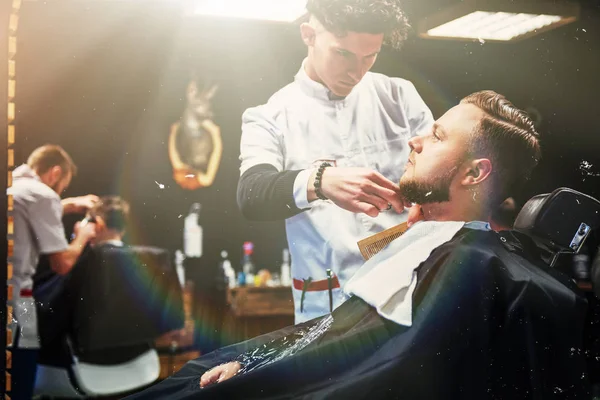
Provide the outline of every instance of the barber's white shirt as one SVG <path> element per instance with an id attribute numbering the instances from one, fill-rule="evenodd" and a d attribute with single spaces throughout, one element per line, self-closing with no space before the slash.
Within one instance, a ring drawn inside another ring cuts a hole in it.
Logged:
<path id="1" fill-rule="evenodd" d="M 410 150 L 407 142 L 411 137 L 430 130 L 434 118 L 411 82 L 400 78 L 391 78 L 381 74 L 369 72 L 346 98 L 336 98 L 325 86 L 310 79 L 302 66 L 292 82 L 273 95 L 266 104 L 248 109 L 243 114 L 241 149 L 241 174 L 253 166 L 266 163 L 275 166 L 279 170 L 305 170 L 297 176 L 294 186 L 294 196 L 297 206 L 302 209 L 310 209 L 286 220 L 287 239 L 292 260 L 292 277 L 300 280 L 310 278 L 314 281 L 326 279 L 326 269 L 330 268 L 337 275 L 342 287 L 364 262 L 357 245 L 359 240 L 407 220 L 406 213 L 398 214 L 393 211 L 384 212 L 374 219 L 364 214 L 354 214 L 338 207 L 329 201 L 307 202 L 307 185 L 312 170 L 325 160 L 339 167 L 363 167 L 375 169 L 393 182 L 398 182 L 404 171 L 404 166 Z M 301 291 L 293 288 L 296 324 L 330 312 L 328 291 L 306 292 L 301 313 Z M 340 289 L 333 289 L 333 308 L 337 307 L 347 298 Z"/>
<path id="2" fill-rule="evenodd" d="M 37 333 L 37 316 L 33 296 L 24 293 L 32 291 L 33 285 L 33 279 L 41 254 L 51 254 L 65 251 L 68 246 L 62 222 L 63 209 L 59 195 L 41 181 L 39 177 L 26 163 L 13 170 L 13 185 L 7 189 L 7 194 L 12 195 L 14 202 L 14 233 L 13 276 L 9 282 L 13 287 L 13 299 L 11 303 L 14 309 L 13 315 L 14 321 L 7 321 L 14 333 L 18 322 L 19 330 L 19 348 L 39 348 L 39 343 Z M 16 340 L 17 334 L 12 339 Z"/>

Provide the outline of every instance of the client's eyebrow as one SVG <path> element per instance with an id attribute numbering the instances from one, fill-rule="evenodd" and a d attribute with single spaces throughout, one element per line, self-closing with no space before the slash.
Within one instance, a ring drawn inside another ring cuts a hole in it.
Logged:
<path id="1" fill-rule="evenodd" d="M 433 132 L 438 134 L 438 136 L 443 136 L 444 138 L 448 136 L 444 128 L 436 122 L 433 125 Z"/>

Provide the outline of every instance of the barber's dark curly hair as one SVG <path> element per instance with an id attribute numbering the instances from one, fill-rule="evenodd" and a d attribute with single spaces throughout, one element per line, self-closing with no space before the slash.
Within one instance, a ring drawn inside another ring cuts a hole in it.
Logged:
<path id="1" fill-rule="evenodd" d="M 407 37 L 410 25 L 401 7 L 399 0 L 308 0 L 306 8 L 309 14 L 314 16 L 327 30 L 342 37 L 348 32 L 356 32 L 377 34 L 384 33 L 384 44 L 396 49 L 400 48 Z"/>

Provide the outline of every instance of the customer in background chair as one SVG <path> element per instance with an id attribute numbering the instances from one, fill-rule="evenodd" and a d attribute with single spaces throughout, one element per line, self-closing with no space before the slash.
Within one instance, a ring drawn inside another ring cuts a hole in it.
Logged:
<path id="1" fill-rule="evenodd" d="M 125 200 L 116 196 L 102 197 L 83 222 L 77 223 L 74 230 L 78 232 L 90 221 L 94 222 L 95 236 L 71 273 L 67 277 L 54 276 L 41 278 L 35 289 L 38 312 L 40 316 L 40 333 L 42 345 L 40 363 L 59 366 L 70 365 L 72 352 L 83 351 L 77 356 L 89 363 L 110 365 L 128 361 L 150 349 L 155 336 L 170 329 L 170 323 L 164 319 L 164 312 L 160 296 L 182 296 L 172 284 L 161 284 L 159 291 L 153 287 L 167 272 L 171 263 L 169 253 L 165 250 L 147 246 L 131 246 L 123 243 L 130 207 Z M 140 326 L 135 317 L 136 312 L 154 316 L 152 326 Z M 119 324 L 119 332 L 104 332 L 108 337 L 93 327 L 114 324 Z M 67 347 L 66 337 L 70 337 L 72 349 Z M 174 310 L 173 315 L 178 317 L 180 311 Z"/>

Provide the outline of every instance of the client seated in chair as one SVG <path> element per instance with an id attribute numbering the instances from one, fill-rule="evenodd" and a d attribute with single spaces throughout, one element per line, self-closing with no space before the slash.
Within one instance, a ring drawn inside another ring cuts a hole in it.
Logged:
<path id="1" fill-rule="evenodd" d="M 41 268 L 35 280 L 35 295 L 39 319 L 39 329 L 41 345 L 39 365 L 69 369 L 78 362 L 93 366 L 113 367 L 126 364 L 141 357 L 152 355 L 149 359 L 155 360 L 156 367 L 142 386 L 157 379 L 159 367 L 153 343 L 163 333 L 180 328 L 183 324 L 182 293 L 168 251 L 148 246 L 132 246 L 122 243 L 130 206 L 122 198 L 110 196 L 101 198 L 82 223 L 94 223 L 96 227 L 96 237 L 80 258 L 71 272 L 65 276 L 49 274 L 47 269 Z M 113 388 L 118 392 L 118 385 L 114 382 L 105 382 L 106 387 L 98 388 L 105 394 L 110 393 Z M 39 374 L 36 392 L 44 395 L 44 374 Z M 122 388 L 140 387 L 126 382 L 122 382 Z M 98 394 L 94 388 L 82 391 L 89 395 Z M 75 386 L 85 387 L 86 383 L 74 382 Z"/>
<path id="2" fill-rule="evenodd" d="M 413 224 L 405 233 L 367 261 L 343 289 L 352 297 L 329 315 L 212 352 L 190 362 L 170 378 L 127 399 L 287 399 L 291 398 L 374 399 L 574 399 L 585 398 L 589 390 L 581 348 L 586 303 L 571 280 L 548 266 L 540 257 L 538 248 L 529 236 L 516 231 L 493 232 L 487 224 L 491 211 L 523 183 L 539 159 L 538 135 L 528 117 L 498 93 L 483 91 L 468 96 L 438 119 L 430 133 L 410 139 L 411 156 L 399 184 L 402 192 L 409 200 L 421 205 L 423 220 Z"/>

